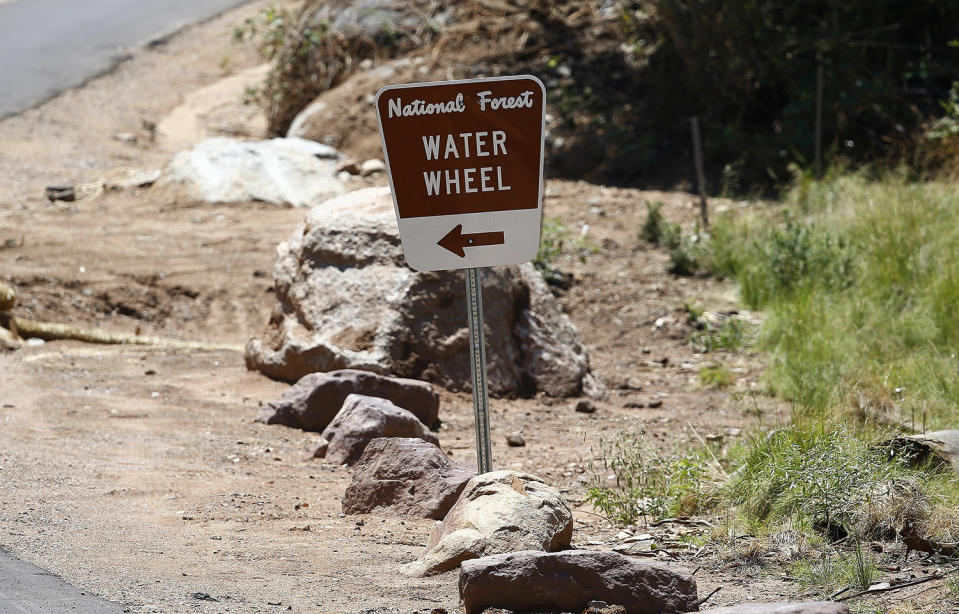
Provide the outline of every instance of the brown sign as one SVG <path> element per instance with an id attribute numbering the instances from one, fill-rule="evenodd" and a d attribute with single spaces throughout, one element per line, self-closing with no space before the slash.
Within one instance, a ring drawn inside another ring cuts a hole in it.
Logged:
<path id="1" fill-rule="evenodd" d="M 532 76 L 500 79 L 390 86 L 379 92 L 376 104 L 394 192 L 400 218 L 420 217 L 537 208 L 541 165 L 544 93 L 541 83 Z"/>
<path id="2" fill-rule="evenodd" d="M 524 263 L 537 252 L 541 220 L 543 134 L 545 89 L 539 80 L 529 75 L 497 78 L 386 86 L 376 96 L 376 109 L 403 248 L 408 263 L 416 270 L 441 270 Z"/>

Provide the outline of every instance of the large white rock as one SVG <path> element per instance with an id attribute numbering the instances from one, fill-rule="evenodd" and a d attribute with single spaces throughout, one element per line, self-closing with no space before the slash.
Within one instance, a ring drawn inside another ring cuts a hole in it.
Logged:
<path id="1" fill-rule="evenodd" d="M 295 381 L 309 372 L 354 368 L 430 381 L 451 389 L 468 390 L 471 385 L 464 278 L 462 272 L 418 273 L 406 266 L 400 244 L 389 188 L 371 188 L 353 192 L 313 208 L 291 238 L 279 246 L 274 272 L 277 303 L 264 333 L 247 344 L 247 366 L 280 380 Z M 554 396 L 602 393 L 590 372 L 587 354 L 571 321 L 562 313 L 538 272 L 530 265 L 488 268 L 483 282 L 489 388 L 494 395 L 545 393 Z"/>
<path id="2" fill-rule="evenodd" d="M 430 575 L 454 569 L 463 561 L 498 554 L 527 550 L 556 551 L 568 548 L 571 542 L 573 527 L 572 515 L 567 503 L 558 491 L 533 475 L 506 470 L 481 474 L 469 481 L 462 493 L 441 524 L 434 528 L 425 552 L 406 569 L 407 574 L 418 576 Z"/>
<path id="3" fill-rule="evenodd" d="M 262 141 L 245 141 L 222 137 L 204 139 L 191 149 L 177 153 L 163 171 L 153 188 L 156 193 L 178 202 L 232 202 L 263 201 L 279 205 L 305 207 L 318 204 L 332 197 L 345 193 L 347 189 L 336 176 L 335 166 L 341 154 L 333 148 L 310 140 L 295 138 L 280 138 Z"/>

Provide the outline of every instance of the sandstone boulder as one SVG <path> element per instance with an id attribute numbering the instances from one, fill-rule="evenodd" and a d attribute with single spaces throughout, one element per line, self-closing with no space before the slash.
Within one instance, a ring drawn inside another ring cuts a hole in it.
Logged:
<path id="1" fill-rule="evenodd" d="M 571 541 L 573 528 L 572 515 L 566 501 L 559 492 L 534 476 L 507 470 L 478 475 L 470 481 L 441 524 L 434 528 L 425 552 L 406 569 L 409 574 L 419 576 L 431 575 L 454 569 L 463 561 L 491 555 L 522 550 L 558 551 L 568 547 Z"/>
<path id="2" fill-rule="evenodd" d="M 829 601 L 821 601 L 819 602 L 800 602 L 790 603 L 786 602 L 776 603 L 748 603 L 735 606 L 703 610 L 703 614 L 849 614 L 849 609 L 846 604 Z"/>
<path id="3" fill-rule="evenodd" d="M 415 415 L 385 399 L 355 394 L 350 394 L 345 400 L 342 408 L 324 431 L 314 456 L 323 457 L 336 464 L 353 464 L 357 462 L 368 444 L 374 439 L 384 437 L 411 437 L 420 439 L 436 446 L 440 445 L 438 440 Z"/>
<path id="4" fill-rule="evenodd" d="M 438 422 L 439 397 L 430 384 L 412 379 L 386 377 L 368 371 L 346 369 L 323 373 L 312 373 L 304 376 L 284 392 L 279 400 L 270 402 L 263 406 L 255 420 L 267 424 L 280 424 L 310 431 L 322 432 L 341 409 L 348 395 L 353 394 L 384 398 L 414 414 L 423 424 L 432 427 Z"/>
<path id="5" fill-rule="evenodd" d="M 420 273 L 405 266 L 389 188 L 368 188 L 339 197 L 313 208 L 291 238 L 280 245 L 274 271 L 277 302 L 264 335 L 247 343 L 246 366 L 278 379 L 293 381 L 311 372 L 353 368 L 434 382 L 454 390 L 470 389 L 464 274 L 460 272 Z M 489 388 L 493 395 L 545 393 L 552 396 L 601 395 L 603 390 L 590 372 L 588 356 L 570 319 L 562 312 L 536 269 L 528 265 L 489 268 L 483 276 Z"/>
<path id="6" fill-rule="evenodd" d="M 562 552 L 519 551 L 462 562 L 459 580 L 460 598 L 466 614 L 479 614 L 487 608 L 497 608 L 515 611 L 548 611 L 581 612 L 592 601 L 598 600 L 610 605 L 622 606 L 628 614 L 677 614 L 697 609 L 697 584 L 688 571 L 670 568 L 660 564 L 643 562 L 612 552 L 571 550 Z"/>
<path id="7" fill-rule="evenodd" d="M 256 200 L 286 206 L 311 206 L 346 192 L 346 187 L 335 176 L 336 161 L 340 156 L 336 150 L 320 143 L 298 138 L 260 141 L 245 141 L 223 137 L 204 139 L 189 150 L 178 152 L 164 169 L 151 190 L 161 198 L 177 202 L 243 202 Z"/>
<path id="8" fill-rule="evenodd" d="M 366 447 L 352 474 L 352 480 L 343 497 L 342 510 L 346 514 L 373 513 L 430 518 L 442 520 L 453 505 L 469 480 L 476 475 L 475 471 L 454 464 L 441 449 L 420 439 L 394 437 L 373 439 Z"/>

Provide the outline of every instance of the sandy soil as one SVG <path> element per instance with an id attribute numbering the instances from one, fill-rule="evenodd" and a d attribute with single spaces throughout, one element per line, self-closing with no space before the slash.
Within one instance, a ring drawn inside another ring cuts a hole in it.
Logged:
<path id="1" fill-rule="evenodd" d="M 237 350 L 194 351 L 52 342 L 0 356 L 0 546 L 134 612 L 406 612 L 456 609 L 456 574 L 411 580 L 398 572 L 423 549 L 432 521 L 340 515 L 340 497 L 349 480 L 348 470 L 309 459 L 317 435 L 252 422 L 258 405 L 279 396 L 286 386 L 245 370 L 240 346 L 264 326 L 272 306 L 272 252 L 306 213 L 258 203 L 186 207 L 161 204 L 147 189 L 109 192 L 79 202 L 50 204 L 44 197 L 45 185 L 94 182 L 119 168 L 158 169 L 169 159 L 170 143 L 153 138 L 155 125 L 188 127 L 176 133 L 176 145 L 212 132 L 182 119 L 185 106 L 210 115 L 212 93 L 242 91 L 234 76 L 255 74 L 260 61 L 251 48 L 231 43 L 232 28 L 267 3 L 255 2 L 140 51 L 113 73 L 0 124 L 0 275 L 19 290 L 21 316 L 166 337 L 237 345 Z M 535 473 L 566 493 L 576 517 L 575 546 L 609 548 L 618 531 L 584 504 L 583 476 L 599 440 L 623 429 L 644 429 L 666 450 L 698 436 L 731 442 L 737 431 L 781 419 L 786 409 L 772 399 L 762 399 L 759 415 L 746 412 L 727 392 L 701 388 L 696 373 L 706 362 L 721 361 L 736 371 L 741 389 L 757 381 L 761 370 L 755 355 L 696 355 L 687 343 L 686 302 L 719 311 L 735 308 L 733 288 L 715 280 L 667 276 L 665 254 L 640 245 L 636 235 L 648 200 L 664 200 L 669 218 L 687 222 L 695 216 L 694 198 L 684 193 L 652 193 L 563 181 L 549 182 L 545 212 L 576 229 L 588 223 L 588 238 L 601 249 L 585 261 L 562 260 L 577 281 L 561 300 L 588 345 L 594 370 L 610 385 L 610 396 L 590 415 L 574 412 L 576 399 L 493 400 L 493 464 Z M 710 605 L 793 597 L 796 589 L 776 573 L 728 561 L 708 551 L 677 553 L 668 562 L 697 569 L 701 596 L 722 585 Z M 471 397 L 442 392 L 440 444 L 456 459 L 474 463 Z M 254 135 L 264 124 L 249 109 L 239 132 Z M 528 445 L 508 448 L 505 435 L 520 431 Z M 236 123 L 220 116 L 217 131 L 236 133 Z M 625 406 L 661 401 L 656 409 Z"/>

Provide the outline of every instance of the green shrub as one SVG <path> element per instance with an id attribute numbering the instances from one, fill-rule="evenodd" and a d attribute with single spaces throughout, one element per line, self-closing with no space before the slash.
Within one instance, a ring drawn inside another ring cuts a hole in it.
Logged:
<path id="1" fill-rule="evenodd" d="M 265 109 L 269 122 L 270 132 L 277 134 L 284 133 L 295 116 L 320 93 L 339 83 L 349 74 L 355 58 L 347 40 L 341 35 L 331 30 L 329 21 L 312 18 L 310 12 L 315 9 L 314 3 L 307 2 L 296 15 L 284 8 L 279 8 L 272 4 L 234 30 L 234 38 L 238 41 L 250 40 L 255 43 L 261 56 L 272 63 L 272 67 L 264 83 L 256 89 L 255 96 Z"/>
<path id="2" fill-rule="evenodd" d="M 771 363 L 765 379 L 771 391 L 795 402 L 799 412 L 817 414 L 843 409 L 864 387 L 875 390 L 875 396 L 893 399 L 895 389 L 905 390 L 901 400 L 886 404 L 894 421 L 917 407 L 927 409 L 928 428 L 949 428 L 959 417 L 959 360 L 955 358 L 959 340 L 959 194 L 951 184 L 911 184 L 900 175 L 887 175 L 877 182 L 861 173 L 817 182 L 800 178 L 788 196 L 789 211 L 804 211 L 803 217 L 784 211 L 778 224 L 764 212 L 743 214 L 739 220 L 717 223 L 703 261 L 738 280 L 742 299 L 749 307 L 765 309 L 764 322 L 757 346 L 770 353 Z M 740 246 L 730 257 L 731 245 Z"/>
<path id="3" fill-rule="evenodd" d="M 568 285 L 568 281 L 556 265 L 556 261 L 564 255 L 573 257 L 584 263 L 589 256 L 599 252 L 598 247 L 588 240 L 584 230 L 575 235 L 559 218 L 546 218 L 542 224 L 539 248 L 532 264 L 544 275 L 547 282 L 562 285 Z"/>
<path id="4" fill-rule="evenodd" d="M 699 329 L 692 332 L 690 336 L 690 344 L 695 351 L 702 353 L 706 353 L 718 350 L 737 350 L 752 344 L 755 336 L 755 327 L 742 319 L 734 316 L 724 318 L 717 324 L 710 323 L 697 319 L 694 325 L 698 325 Z"/>
<path id="5" fill-rule="evenodd" d="M 661 455 L 645 442 L 645 434 L 622 431 L 612 440 L 600 439 L 599 450 L 602 466 L 593 466 L 591 479 L 587 487 L 586 499 L 601 513 L 613 522 L 625 525 L 634 523 L 639 517 L 659 519 L 672 515 L 688 515 L 703 512 L 715 503 L 715 484 L 710 475 L 713 469 L 703 455 L 693 453 L 682 455 Z"/>
<path id="6" fill-rule="evenodd" d="M 737 467 L 729 486 L 730 500 L 756 522 L 779 521 L 794 517 L 808 520 L 813 525 L 827 528 L 842 526 L 849 530 L 857 512 L 879 493 L 878 489 L 904 470 L 900 464 L 890 462 L 872 444 L 855 436 L 844 426 L 819 422 L 801 425 L 795 424 L 749 440 L 737 452 Z"/>
<path id="7" fill-rule="evenodd" d="M 857 541 L 851 552 L 821 553 L 817 559 L 801 559 L 792 565 L 790 573 L 802 586 L 818 590 L 827 595 L 839 588 L 851 586 L 858 590 L 865 590 L 880 577 L 880 573 L 872 554 Z"/>
<path id="8" fill-rule="evenodd" d="M 733 373 L 729 371 L 729 369 L 723 365 L 706 365 L 699 370 L 699 380 L 701 384 L 709 388 L 724 388 L 733 384 L 735 380 Z"/>

